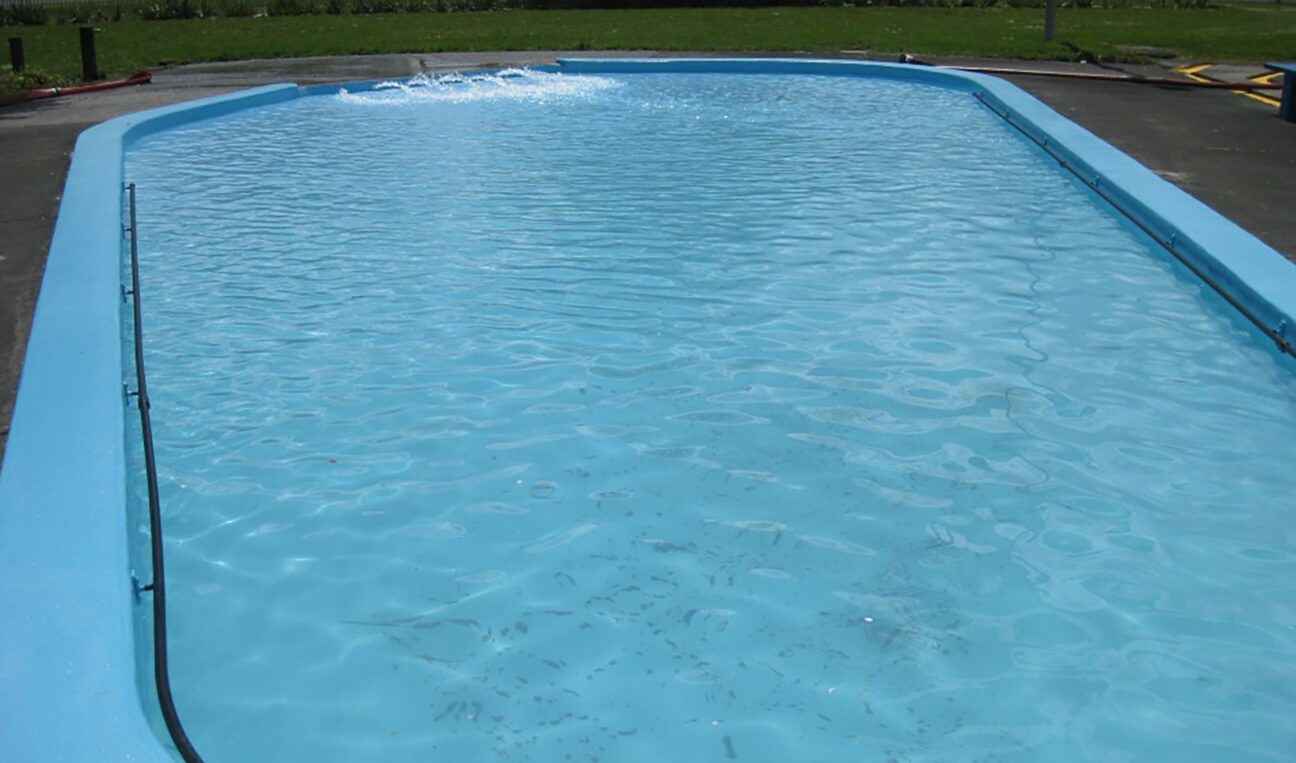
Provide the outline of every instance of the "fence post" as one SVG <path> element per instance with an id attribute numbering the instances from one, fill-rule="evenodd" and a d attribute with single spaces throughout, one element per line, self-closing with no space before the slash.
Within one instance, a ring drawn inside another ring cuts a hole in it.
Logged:
<path id="1" fill-rule="evenodd" d="M 25 70 L 25 58 L 22 37 L 15 36 L 8 39 L 9 51 L 12 68 L 15 73 L 19 73 Z"/>
<path id="2" fill-rule="evenodd" d="M 100 75 L 97 63 L 97 56 L 95 44 L 95 35 L 99 30 L 92 27 L 84 26 L 79 28 L 80 40 L 80 46 L 83 70 L 83 80 L 90 81 L 98 79 Z"/>
<path id="3" fill-rule="evenodd" d="M 1047 0 L 1045 10 L 1045 25 L 1044 38 L 1046 42 L 1053 42 L 1055 34 L 1058 6 L 1058 0 Z"/>

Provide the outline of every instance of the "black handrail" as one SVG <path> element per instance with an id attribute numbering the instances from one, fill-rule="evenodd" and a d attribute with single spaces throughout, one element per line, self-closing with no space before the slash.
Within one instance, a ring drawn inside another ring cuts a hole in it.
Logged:
<path id="1" fill-rule="evenodd" d="M 167 729 L 185 763 L 204 763 L 185 733 L 174 704 L 169 678 L 168 666 L 163 541 L 159 493 L 144 362 L 143 349 L 138 257 L 135 183 L 128 186 L 131 281 L 131 293 L 133 306 L 133 331 L 137 386 L 135 394 L 140 415 L 147 482 L 153 582 L 142 589 L 153 594 L 153 635 L 155 684 L 161 711 Z"/>

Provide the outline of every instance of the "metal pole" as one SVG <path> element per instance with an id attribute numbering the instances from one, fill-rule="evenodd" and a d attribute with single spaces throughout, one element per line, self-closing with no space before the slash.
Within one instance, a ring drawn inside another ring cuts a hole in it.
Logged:
<path id="1" fill-rule="evenodd" d="M 23 46 L 23 41 L 21 37 L 9 37 L 8 42 L 12 68 L 15 73 L 19 73 L 25 70 L 25 58 Z"/>
<path id="2" fill-rule="evenodd" d="M 98 79 L 100 75 L 98 68 L 95 41 L 95 35 L 98 30 L 92 27 L 83 26 L 79 28 L 80 38 L 80 46 L 83 69 L 83 80 L 90 81 Z"/>
<path id="3" fill-rule="evenodd" d="M 1058 0 L 1047 0 L 1045 11 L 1045 25 L 1044 38 L 1046 42 L 1052 42 L 1054 39 L 1056 27 L 1058 4 Z"/>

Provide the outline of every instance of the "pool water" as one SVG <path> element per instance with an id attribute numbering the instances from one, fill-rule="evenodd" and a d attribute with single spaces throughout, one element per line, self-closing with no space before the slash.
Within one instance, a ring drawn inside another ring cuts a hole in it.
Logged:
<path id="1" fill-rule="evenodd" d="M 440 761 L 1283 760 L 1296 748 L 1296 580 L 1290 444 L 1296 440 L 1296 376 L 1267 340 L 1058 166 L 965 92 L 878 79 L 723 74 L 584 76 L 513 72 L 298 100 L 196 123 L 145 139 L 127 154 L 127 178 L 139 186 L 144 322 L 166 534 L 173 689 L 188 733 L 207 761 Z"/>

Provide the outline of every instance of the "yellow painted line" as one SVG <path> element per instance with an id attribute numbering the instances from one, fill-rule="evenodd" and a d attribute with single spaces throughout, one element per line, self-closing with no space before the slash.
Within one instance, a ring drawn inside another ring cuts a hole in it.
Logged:
<path id="1" fill-rule="evenodd" d="M 1249 80 L 1266 85 L 1275 84 L 1275 80 L 1283 76 L 1284 73 L 1275 71 L 1261 74 L 1250 77 Z M 1281 99 L 1270 95 L 1252 92 L 1251 95 L 1257 99 L 1274 106 L 1281 106 Z"/>
<path id="2" fill-rule="evenodd" d="M 1180 67 L 1173 70 L 1177 73 L 1181 73 L 1199 81 L 1210 81 L 1206 79 L 1193 76 L 1203 70 L 1210 68 L 1214 64 L 1206 63 L 1204 64 L 1192 64 Z"/>
<path id="3" fill-rule="evenodd" d="M 1236 93 L 1240 96 L 1246 96 L 1253 101 L 1259 101 L 1263 104 L 1268 104 L 1276 109 L 1284 103 L 1278 98 L 1272 98 L 1248 91 L 1231 91 Z"/>
<path id="4" fill-rule="evenodd" d="M 1217 82 L 1217 80 L 1198 74 L 1214 65 L 1206 62 L 1206 64 L 1193 64 L 1173 69 L 1177 73 L 1181 73 L 1195 81 L 1202 82 Z M 1231 90 L 1229 91 L 1277 108 L 1281 105 L 1281 100 L 1250 91 L 1242 90 Z M 1259 76 L 1268 78 L 1274 75 L 1267 74 Z M 1260 77 L 1253 77 L 1249 79 L 1259 81 Z M 1270 84 L 1266 79 L 1265 84 Z"/>
<path id="5" fill-rule="evenodd" d="M 1274 84 L 1274 80 L 1283 75 L 1282 71 L 1269 71 L 1269 73 L 1253 76 L 1249 76 L 1249 80 L 1263 84 Z M 1263 103 L 1272 106 L 1283 106 L 1283 99 L 1272 96 L 1267 96 L 1262 93 L 1251 92 L 1246 94 Z"/>
<path id="6" fill-rule="evenodd" d="M 1276 108 L 1281 105 L 1281 100 L 1264 95 L 1249 91 L 1231 91 L 1239 94 L 1244 95 L 1252 99 Z"/>

